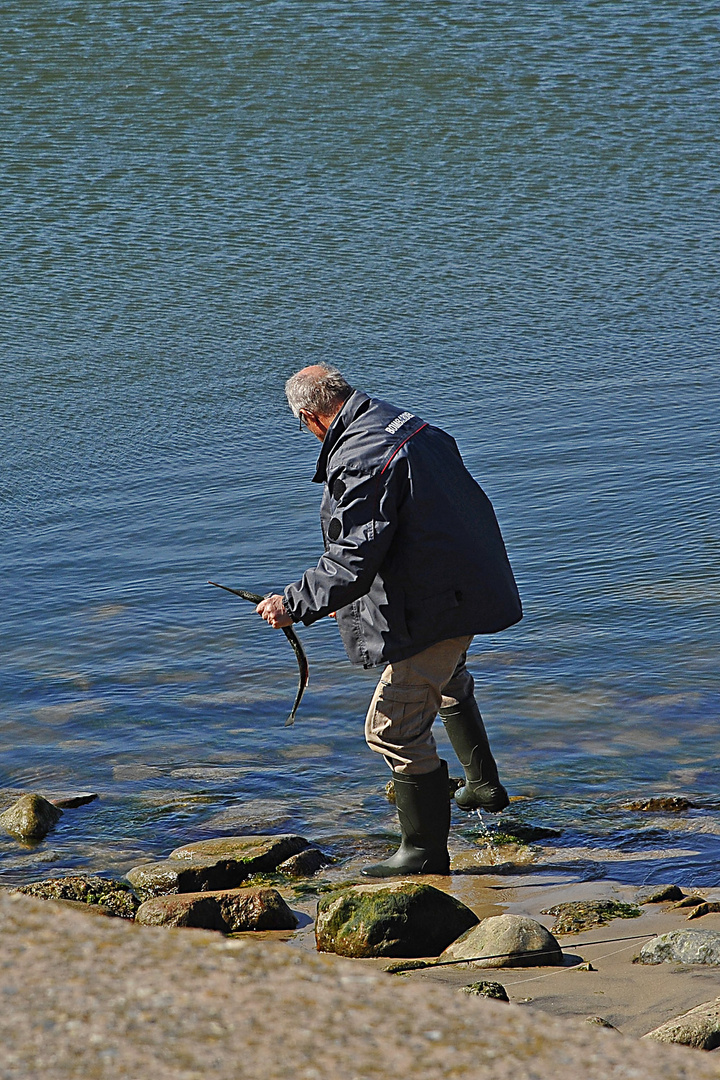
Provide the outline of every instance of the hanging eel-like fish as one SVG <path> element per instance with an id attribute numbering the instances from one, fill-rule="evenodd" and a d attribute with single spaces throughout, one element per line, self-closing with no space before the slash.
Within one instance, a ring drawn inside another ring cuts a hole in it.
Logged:
<path id="1" fill-rule="evenodd" d="M 292 626 L 281 628 L 293 648 L 299 667 L 299 684 L 295 700 L 291 711 L 284 726 L 290 726 L 294 724 L 296 714 L 306 686 L 309 680 L 309 667 L 307 658 L 302 645 L 293 628 Z M 207 583 L 217 587 L 223 589 L 257 605 L 266 597 L 247 590 L 236 589 L 211 581 Z"/>

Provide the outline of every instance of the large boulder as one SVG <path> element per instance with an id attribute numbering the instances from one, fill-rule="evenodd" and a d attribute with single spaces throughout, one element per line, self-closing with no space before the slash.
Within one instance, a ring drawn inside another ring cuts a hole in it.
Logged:
<path id="1" fill-rule="evenodd" d="M 272 872 L 284 861 L 308 847 L 308 840 L 299 836 L 288 834 L 273 836 L 246 836 L 217 838 L 183 846 L 174 850 L 168 859 L 155 863 L 142 864 L 129 871 L 127 877 L 138 893 L 146 898 L 163 895 L 236 888 L 252 874 Z"/>
<path id="2" fill-rule="evenodd" d="M 141 905 L 136 914 L 136 922 L 142 925 L 153 926 L 193 927 L 232 933 L 244 931 L 275 930 L 291 930 L 296 928 L 298 919 L 275 888 L 262 887 L 219 891 L 177 894 L 152 898 Z"/>
<path id="3" fill-rule="evenodd" d="M 353 957 L 419 957 L 436 956 L 452 941 L 478 921 L 476 915 L 461 902 L 430 885 L 402 881 L 390 883 L 353 885 L 327 895 L 319 900 L 315 932 L 318 950 Z"/>
<path id="4" fill-rule="evenodd" d="M 720 1047 L 720 998 L 716 998 L 668 1021 L 642 1037 L 662 1042 L 679 1044 L 709 1051 Z"/>
<path id="5" fill-rule="evenodd" d="M 140 902 L 130 887 L 124 883 L 91 875 L 76 875 L 63 878 L 52 878 L 18 887 L 15 891 L 41 899 L 80 903 L 93 907 L 97 906 L 109 914 L 132 920 Z"/>
<path id="6" fill-rule="evenodd" d="M 657 936 L 643 946 L 638 957 L 638 962 L 644 964 L 656 964 L 667 962 L 694 964 L 720 965 L 720 931 L 696 929 L 679 929 Z"/>
<path id="7" fill-rule="evenodd" d="M 63 811 L 38 794 L 24 794 L 13 805 L 0 815 L 0 827 L 10 834 L 21 839 L 33 841 L 41 841 L 62 816 Z"/>
<path id="8" fill-rule="evenodd" d="M 485 968 L 542 966 L 563 965 L 563 955 L 559 944 L 549 931 L 540 923 L 528 917 L 512 914 L 504 914 L 485 919 L 447 947 L 440 957 L 441 962 L 445 960 L 468 960 L 474 967 Z"/>

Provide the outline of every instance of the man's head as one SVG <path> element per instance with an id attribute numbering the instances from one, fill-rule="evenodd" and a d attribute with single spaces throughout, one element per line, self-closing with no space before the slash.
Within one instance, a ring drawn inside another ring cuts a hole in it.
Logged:
<path id="1" fill-rule="evenodd" d="M 285 390 L 288 403 L 294 415 L 300 419 L 322 442 L 332 421 L 354 389 L 336 368 L 321 363 L 304 368 L 287 380 Z"/>

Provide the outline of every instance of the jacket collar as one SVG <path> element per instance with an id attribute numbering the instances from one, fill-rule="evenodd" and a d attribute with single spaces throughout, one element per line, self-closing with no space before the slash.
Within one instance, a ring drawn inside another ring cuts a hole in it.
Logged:
<path id="1" fill-rule="evenodd" d="M 323 441 L 321 450 L 318 458 L 313 483 L 324 483 L 327 479 L 327 462 L 332 451 L 339 441 L 349 425 L 355 420 L 357 416 L 367 409 L 371 400 L 368 395 L 360 391 L 353 391 L 333 420 Z"/>

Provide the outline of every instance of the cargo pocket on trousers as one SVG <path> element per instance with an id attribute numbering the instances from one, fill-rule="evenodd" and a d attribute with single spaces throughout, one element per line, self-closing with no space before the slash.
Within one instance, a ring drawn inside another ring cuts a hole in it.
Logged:
<path id="1" fill-rule="evenodd" d="M 381 740 L 398 744 L 410 743 L 423 736 L 428 725 L 427 718 L 429 692 L 427 686 L 394 686 L 390 684 L 381 684 L 381 691 L 376 702 L 371 729 Z"/>

